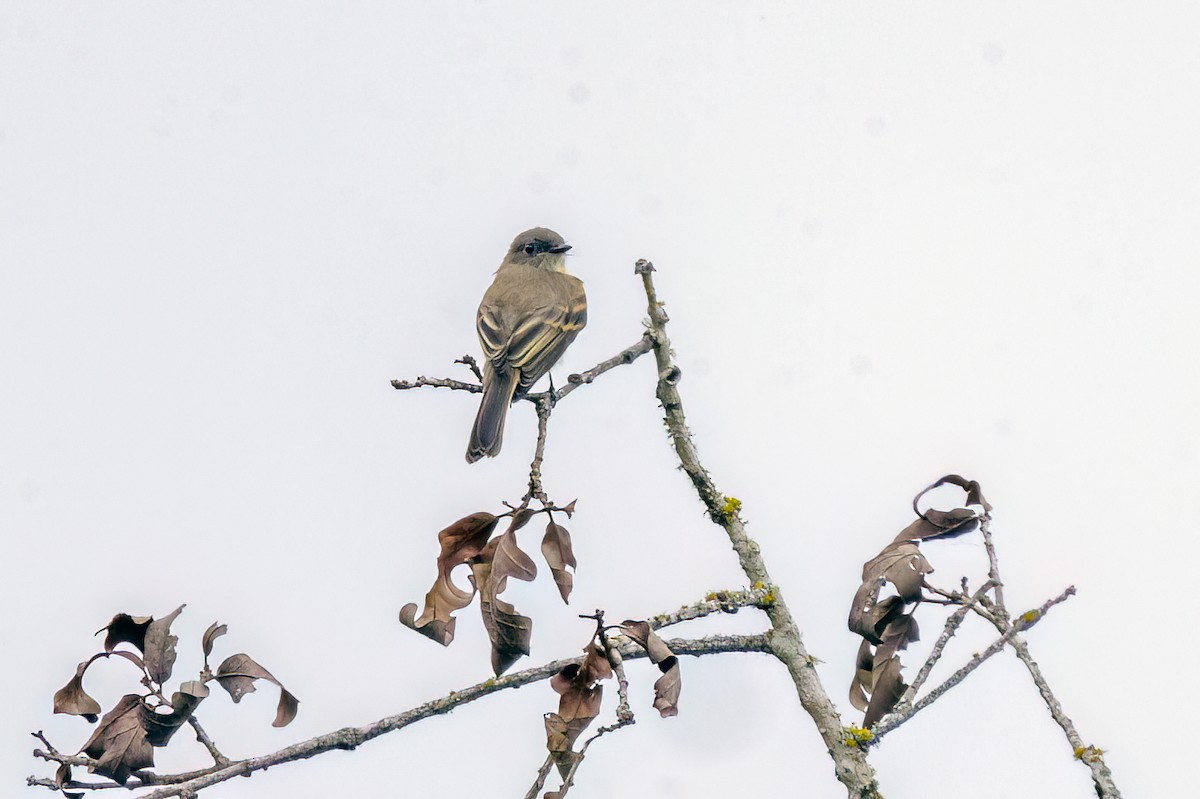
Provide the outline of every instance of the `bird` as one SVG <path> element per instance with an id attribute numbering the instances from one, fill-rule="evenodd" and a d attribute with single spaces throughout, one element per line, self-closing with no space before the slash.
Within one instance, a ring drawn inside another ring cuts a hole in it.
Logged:
<path id="1" fill-rule="evenodd" d="M 476 330 L 485 357 L 482 373 L 483 395 L 471 433 L 465 460 L 471 464 L 485 456 L 494 457 L 500 452 L 506 415 L 516 392 L 527 392 L 560 358 L 587 322 L 587 305 L 583 282 L 565 271 L 565 254 L 572 248 L 557 232 L 537 226 L 515 237 L 480 304 L 476 316 Z"/>

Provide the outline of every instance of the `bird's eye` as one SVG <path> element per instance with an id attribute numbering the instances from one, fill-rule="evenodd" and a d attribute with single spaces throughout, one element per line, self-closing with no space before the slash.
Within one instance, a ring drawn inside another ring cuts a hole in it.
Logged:
<path id="1" fill-rule="evenodd" d="M 532 244 L 527 244 L 524 248 L 524 252 L 528 255 L 533 255 L 536 251 L 536 247 Z"/>

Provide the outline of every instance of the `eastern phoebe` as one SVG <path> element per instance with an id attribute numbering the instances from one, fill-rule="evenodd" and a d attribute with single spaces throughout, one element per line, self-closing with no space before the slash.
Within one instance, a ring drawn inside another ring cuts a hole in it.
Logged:
<path id="1" fill-rule="evenodd" d="M 565 253 L 572 248 L 554 231 L 544 228 L 533 228 L 518 235 L 513 241 L 478 309 L 476 327 L 485 359 L 483 367 L 483 396 L 471 434 L 466 460 L 471 464 L 484 456 L 494 457 L 500 451 L 506 414 L 516 391 L 526 392 L 556 363 L 586 323 L 586 298 L 582 282 L 565 271 Z"/>

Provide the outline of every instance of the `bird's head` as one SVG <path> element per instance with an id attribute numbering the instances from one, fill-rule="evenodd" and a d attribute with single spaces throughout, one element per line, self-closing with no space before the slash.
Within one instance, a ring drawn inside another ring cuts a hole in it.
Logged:
<path id="1" fill-rule="evenodd" d="M 564 256 L 571 249 L 571 245 L 565 243 L 562 237 L 552 230 L 538 227 L 522 232 L 512 242 L 505 260 L 505 264 L 527 265 L 552 271 L 565 271 Z"/>

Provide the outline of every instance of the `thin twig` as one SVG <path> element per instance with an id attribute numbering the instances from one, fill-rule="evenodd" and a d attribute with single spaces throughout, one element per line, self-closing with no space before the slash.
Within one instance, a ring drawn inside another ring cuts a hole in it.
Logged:
<path id="1" fill-rule="evenodd" d="M 1008 643 L 1014 648 L 1018 658 L 1025 664 L 1054 721 L 1059 725 L 1072 748 L 1074 756 L 1089 768 L 1097 794 L 1100 799 L 1120 799 L 1121 795 L 1103 758 L 1103 751 L 1097 747 L 1085 744 L 1075 727 L 1072 720 L 1065 713 L 1059 701 L 1050 688 L 1037 663 L 1033 659 L 1025 642 L 1015 634 Z"/>
<path id="2" fill-rule="evenodd" d="M 543 764 L 539 769 L 537 775 L 533 784 L 523 799 L 537 799 L 537 798 L 554 763 L 553 754 L 547 756 Z"/>
<path id="3" fill-rule="evenodd" d="M 530 466 L 528 489 L 522 500 L 522 505 L 527 505 L 530 499 L 537 499 L 545 508 L 553 505 L 543 488 L 541 467 L 543 463 L 548 424 L 553 405 L 547 397 L 534 401 L 538 419 L 537 432 L 537 440 L 534 456 Z"/>
<path id="4" fill-rule="evenodd" d="M 980 516 L 980 527 L 989 562 L 989 581 L 994 584 L 995 603 L 1001 617 L 1007 618 L 1007 611 L 1004 604 L 1003 583 L 1000 576 L 997 556 L 990 528 L 990 514 L 986 512 Z"/>
<path id="5" fill-rule="evenodd" d="M 471 370 L 477 380 L 479 380 L 481 384 L 483 380 L 482 374 L 474 357 L 469 354 L 465 354 L 462 358 L 455 360 L 455 363 L 465 365 Z"/>
<path id="6" fill-rule="evenodd" d="M 188 722 L 193 728 L 196 734 L 197 740 L 207 749 L 215 764 L 219 766 L 226 766 L 231 763 L 230 759 L 223 755 L 197 719 L 194 715 L 188 718 Z"/>

